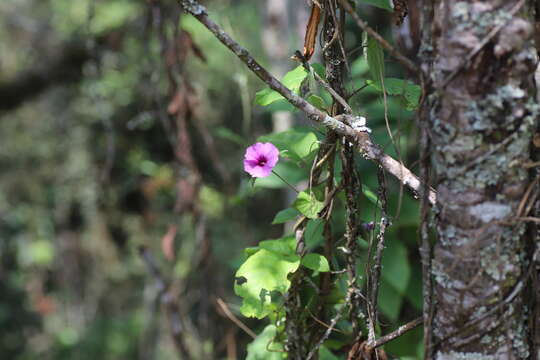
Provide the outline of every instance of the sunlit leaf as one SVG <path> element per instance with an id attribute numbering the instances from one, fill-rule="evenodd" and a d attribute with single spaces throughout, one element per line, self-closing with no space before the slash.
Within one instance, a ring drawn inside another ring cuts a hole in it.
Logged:
<path id="1" fill-rule="evenodd" d="M 282 351 L 283 345 L 275 341 L 276 333 L 277 335 L 277 329 L 275 325 L 267 325 L 261 334 L 258 335 L 256 339 L 247 346 L 247 355 L 246 360 L 280 360 L 284 358 L 284 354 Z"/>
<path id="2" fill-rule="evenodd" d="M 294 236 L 289 236 L 284 238 L 269 240 L 264 240 L 259 243 L 259 248 L 272 252 L 277 255 L 289 261 L 296 261 L 300 258 L 296 254 L 296 240 Z"/>
<path id="3" fill-rule="evenodd" d="M 293 92 L 298 94 L 300 87 L 302 83 L 309 73 L 301 64 L 299 66 L 287 73 L 282 80 L 282 83 Z M 270 88 L 264 88 L 264 89 L 256 93 L 256 97 L 255 100 L 258 105 L 266 106 L 274 102 L 279 100 L 284 99 L 282 95 L 275 91 Z"/>
<path id="4" fill-rule="evenodd" d="M 314 194 L 303 191 L 298 194 L 298 196 L 293 205 L 295 208 L 307 217 L 311 219 L 314 219 L 318 217 L 318 213 L 322 210 L 324 205 L 321 201 L 317 200 Z"/>
<path id="5" fill-rule="evenodd" d="M 284 294 L 290 286 L 290 282 L 287 278 L 288 274 L 295 271 L 300 264 L 300 260 L 292 261 L 287 261 L 281 256 L 273 252 L 263 249 L 261 249 L 246 260 L 240 267 L 236 273 L 236 278 L 234 290 L 237 295 L 243 298 L 243 302 L 240 310 L 243 315 L 247 317 L 255 317 L 261 319 L 268 315 L 272 309 L 270 293 L 274 291 Z"/>
<path id="6" fill-rule="evenodd" d="M 306 267 L 317 272 L 326 272 L 330 271 L 330 267 L 327 258 L 322 255 L 314 253 L 312 253 L 305 255 L 302 259 L 301 264 Z"/>

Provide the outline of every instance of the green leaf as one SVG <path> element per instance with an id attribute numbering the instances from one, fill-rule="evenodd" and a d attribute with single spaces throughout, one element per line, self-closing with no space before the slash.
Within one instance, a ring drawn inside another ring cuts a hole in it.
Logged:
<path id="1" fill-rule="evenodd" d="M 402 79 L 394 78 L 384 78 L 384 88 L 388 95 L 399 96 L 403 96 L 406 102 L 406 106 L 407 110 L 414 110 L 418 107 L 421 95 L 421 87 L 417 85 L 410 81 Z M 383 87 L 380 81 L 375 81 L 367 80 L 368 85 L 380 92 L 383 92 Z"/>
<path id="2" fill-rule="evenodd" d="M 390 241 L 384 252 L 382 263 L 382 278 L 398 292 L 402 296 L 404 296 L 408 287 L 411 274 L 411 269 L 408 258 L 407 249 L 400 241 L 394 240 L 396 241 Z"/>
<path id="3" fill-rule="evenodd" d="M 259 244 L 259 248 L 264 249 L 278 255 L 285 260 L 295 262 L 299 260 L 299 257 L 296 253 L 296 240 L 294 236 L 290 236 L 278 239 L 261 241 Z"/>
<path id="4" fill-rule="evenodd" d="M 380 285 L 379 300 L 379 304 L 382 311 L 391 321 L 397 321 L 401 308 L 403 301 L 403 297 L 399 295 L 393 287 L 383 280 Z"/>
<path id="5" fill-rule="evenodd" d="M 279 360 L 283 359 L 283 345 L 279 343 L 274 341 L 277 334 L 277 329 L 275 325 L 269 325 L 265 327 L 262 333 L 258 335 L 256 339 L 247 346 L 247 355 L 246 360 Z"/>
<path id="6" fill-rule="evenodd" d="M 290 282 L 286 277 L 291 273 L 297 270 L 300 264 L 299 260 L 293 262 L 285 260 L 279 255 L 265 249 L 261 249 L 246 260 L 240 267 L 236 273 L 237 280 L 235 281 L 234 290 L 237 295 L 243 298 L 243 302 L 240 310 L 243 315 L 247 317 L 255 317 L 261 319 L 267 316 L 275 307 L 271 303 L 271 298 L 270 294 L 273 290 L 283 294 L 290 288 Z"/>
<path id="7" fill-rule="evenodd" d="M 359 0 L 363 3 L 375 6 L 389 11 L 392 12 L 394 11 L 392 3 L 390 1 L 392 0 Z"/>
<path id="8" fill-rule="evenodd" d="M 326 71 L 324 66 L 318 63 L 315 63 L 311 64 L 311 66 L 314 70 L 321 78 L 325 79 L 325 73 Z"/>
<path id="9" fill-rule="evenodd" d="M 315 219 L 318 217 L 318 213 L 322 210 L 324 206 L 323 202 L 317 200 L 314 194 L 303 191 L 298 194 L 297 198 L 293 204 L 294 209 L 295 208 L 307 217 L 311 219 Z"/>
<path id="10" fill-rule="evenodd" d="M 282 83 L 294 93 L 298 93 L 302 83 L 309 73 L 302 65 L 300 65 L 286 74 L 282 80 Z M 264 88 L 264 89 L 256 93 L 256 103 L 263 106 L 266 106 L 280 99 L 284 99 L 282 95 L 275 91 L 270 88 Z"/>
<path id="11" fill-rule="evenodd" d="M 272 224 L 280 224 L 288 222 L 293 220 L 300 214 L 299 211 L 293 208 L 287 208 L 277 213 L 272 222 Z"/>
<path id="12" fill-rule="evenodd" d="M 324 100 L 324 99 L 319 96 L 315 95 L 310 95 L 308 98 L 308 102 L 320 110 L 324 111 L 327 107 L 327 105 Z"/>
<path id="13" fill-rule="evenodd" d="M 340 358 L 333 354 L 329 349 L 324 346 L 321 346 L 319 350 L 319 360 L 340 360 Z"/>
<path id="14" fill-rule="evenodd" d="M 309 157 L 317 151 L 319 147 L 317 137 L 313 131 L 309 128 L 299 127 L 295 127 L 283 132 L 275 133 L 259 137 L 257 141 L 264 142 L 270 142 L 276 146 L 281 151 L 285 151 L 284 156 L 296 161 L 299 161 Z"/>
<path id="15" fill-rule="evenodd" d="M 307 249 L 310 250 L 314 249 L 322 243 L 324 238 L 323 239 L 324 221 L 321 219 L 312 219 L 308 221 L 304 234 L 304 237 Z"/>
<path id="16" fill-rule="evenodd" d="M 379 206 L 380 208 L 380 203 L 378 202 L 378 198 L 374 191 L 370 189 L 367 185 L 363 185 L 362 187 L 362 191 L 366 198 L 375 205 Z"/>
<path id="17" fill-rule="evenodd" d="M 257 246 L 258 247 L 248 247 L 244 248 L 244 253 L 246 257 L 246 258 L 251 256 L 260 250 L 261 249 Z"/>
<path id="18" fill-rule="evenodd" d="M 368 66 L 366 57 L 359 57 L 352 63 L 351 70 L 351 76 L 360 76 L 366 74 L 369 70 L 369 66 Z"/>
<path id="19" fill-rule="evenodd" d="M 366 33 L 364 33 L 364 40 L 365 52 L 368 65 L 371 77 L 374 82 L 380 83 L 383 78 L 385 73 L 384 64 L 384 52 L 382 48 L 378 42 Z"/>
<path id="20" fill-rule="evenodd" d="M 326 272 L 330 271 L 330 267 L 327 258 L 322 255 L 314 253 L 311 253 L 304 256 L 301 261 L 301 264 L 306 267 L 317 272 Z"/>
<path id="21" fill-rule="evenodd" d="M 417 310 L 421 310 L 423 306 L 422 281 L 422 275 L 420 267 L 413 267 L 411 272 L 411 276 L 409 284 L 407 289 L 405 292 L 406 297 L 409 301 Z"/>

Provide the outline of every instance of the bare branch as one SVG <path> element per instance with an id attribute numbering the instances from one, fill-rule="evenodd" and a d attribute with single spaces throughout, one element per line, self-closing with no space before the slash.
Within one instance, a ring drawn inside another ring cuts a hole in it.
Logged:
<path id="1" fill-rule="evenodd" d="M 372 347 L 372 348 L 376 348 L 382 346 L 387 343 L 401 336 L 407 332 L 414 329 L 423 323 L 423 319 L 424 318 L 420 317 L 406 324 L 401 326 L 394 331 L 376 340 Z"/>
<path id="2" fill-rule="evenodd" d="M 216 302 L 220 309 L 223 311 L 224 315 L 237 325 L 239 327 L 251 337 L 254 339 L 258 336 L 231 312 L 228 306 L 221 298 L 217 298 Z"/>

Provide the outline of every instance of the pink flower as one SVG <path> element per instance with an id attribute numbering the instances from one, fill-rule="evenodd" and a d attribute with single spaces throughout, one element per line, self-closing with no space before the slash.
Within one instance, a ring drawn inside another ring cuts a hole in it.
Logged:
<path id="1" fill-rule="evenodd" d="M 277 163 L 279 158 L 279 150 L 271 143 L 257 143 L 247 148 L 244 157 L 244 170 L 253 177 L 265 177 L 269 175 L 274 167 Z"/>

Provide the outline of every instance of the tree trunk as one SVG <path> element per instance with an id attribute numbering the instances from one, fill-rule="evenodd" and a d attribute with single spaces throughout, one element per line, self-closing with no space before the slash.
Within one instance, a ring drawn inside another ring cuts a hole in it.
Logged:
<path id="1" fill-rule="evenodd" d="M 525 164 L 531 163 L 531 137 L 535 131 L 539 105 L 534 100 L 533 77 L 537 57 L 531 39 L 532 26 L 523 14 L 527 14 L 527 6 L 516 7 L 519 1 L 464 1 L 436 0 L 433 4 L 433 56 L 431 79 L 434 90 L 425 105 L 429 107 L 432 148 L 432 160 L 437 178 L 438 204 L 436 212 L 436 228 L 438 239 L 433 251 L 431 274 L 433 285 L 433 309 L 426 333 L 431 343 L 427 358 L 442 359 L 536 359 L 531 342 L 531 309 L 523 291 L 529 278 L 527 274 L 533 251 L 532 237 L 523 219 L 538 194 Z M 469 62 L 465 63 L 470 54 L 479 48 L 484 39 L 490 39 Z M 495 36 L 489 35 L 497 26 L 502 26 Z"/>

